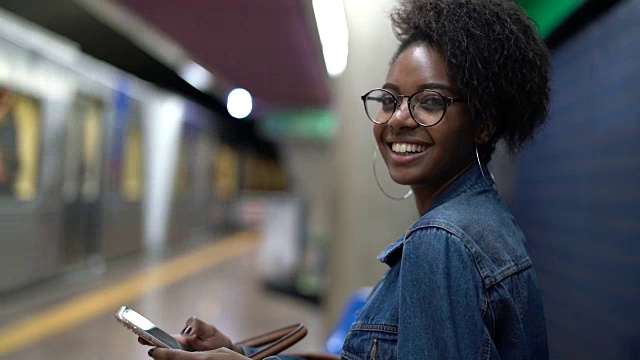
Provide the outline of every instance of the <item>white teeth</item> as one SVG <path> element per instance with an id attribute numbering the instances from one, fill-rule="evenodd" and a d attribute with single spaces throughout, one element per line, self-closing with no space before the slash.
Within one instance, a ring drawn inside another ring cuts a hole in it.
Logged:
<path id="1" fill-rule="evenodd" d="M 410 144 L 404 143 L 392 143 L 391 147 L 393 152 L 400 153 L 419 153 L 425 151 L 428 147 L 425 145 Z"/>

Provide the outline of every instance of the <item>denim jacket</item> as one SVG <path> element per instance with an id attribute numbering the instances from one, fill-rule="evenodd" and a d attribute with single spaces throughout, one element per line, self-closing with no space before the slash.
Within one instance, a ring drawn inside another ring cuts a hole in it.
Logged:
<path id="1" fill-rule="evenodd" d="M 457 179 L 436 199 L 431 209 L 418 219 L 403 236 L 378 255 L 378 259 L 389 266 L 389 270 L 375 288 L 347 334 L 340 357 L 350 360 L 405 359 L 548 359 L 547 338 L 541 296 L 532 263 L 525 249 L 525 237 L 497 193 L 493 181 L 481 174 L 479 167 L 475 165 Z"/>

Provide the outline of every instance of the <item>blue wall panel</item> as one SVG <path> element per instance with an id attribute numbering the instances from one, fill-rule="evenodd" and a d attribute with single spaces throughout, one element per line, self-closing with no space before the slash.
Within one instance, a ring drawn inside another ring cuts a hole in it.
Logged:
<path id="1" fill-rule="evenodd" d="M 627 0 L 619 3 L 560 48 L 554 53 L 552 83 L 552 102 L 549 121 L 536 140 L 523 155 L 517 172 L 512 208 L 528 238 L 528 246 L 536 267 L 544 296 L 551 355 L 555 359 L 640 359 L 640 0 Z"/>

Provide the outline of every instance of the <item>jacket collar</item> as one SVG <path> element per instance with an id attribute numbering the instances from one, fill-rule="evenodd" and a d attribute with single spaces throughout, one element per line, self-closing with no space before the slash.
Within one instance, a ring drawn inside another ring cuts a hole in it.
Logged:
<path id="1" fill-rule="evenodd" d="M 401 251 L 404 244 L 404 236 L 395 241 L 379 254 L 376 258 L 381 262 L 385 263 L 391 267 L 395 261 L 390 261 L 395 258 L 390 255 L 397 253 L 401 255 Z"/>
<path id="2" fill-rule="evenodd" d="M 421 218 L 427 215 L 433 209 L 469 191 L 486 186 L 491 186 L 495 187 L 492 177 L 486 165 L 483 166 L 484 177 L 479 166 L 472 166 L 445 189 L 436 199 L 429 210 L 421 216 Z M 420 225 L 419 219 L 409 229 L 404 236 L 395 241 L 384 250 L 377 256 L 378 260 L 390 266 L 396 263 L 400 256 L 404 245 L 404 241 L 413 230 Z"/>

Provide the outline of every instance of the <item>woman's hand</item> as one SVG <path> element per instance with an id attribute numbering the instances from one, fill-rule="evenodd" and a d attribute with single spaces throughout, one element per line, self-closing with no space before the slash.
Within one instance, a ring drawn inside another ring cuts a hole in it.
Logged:
<path id="1" fill-rule="evenodd" d="M 183 344 L 188 346 L 195 351 L 202 351 L 213 350 L 221 348 L 226 348 L 226 350 L 233 350 L 234 352 L 242 354 L 242 349 L 238 346 L 232 343 L 230 339 L 213 326 L 204 322 L 196 317 L 192 317 L 187 320 L 186 325 L 180 334 L 181 335 L 175 335 L 176 340 Z M 139 342 L 144 345 L 151 345 L 142 338 L 138 338 Z M 196 359 L 200 358 L 192 358 Z"/>
<path id="2" fill-rule="evenodd" d="M 160 348 L 154 348 L 149 351 L 149 356 L 156 360 L 247 360 L 248 358 L 239 354 L 238 353 L 227 348 L 221 348 L 214 350 L 203 352 L 187 352 L 179 350 Z"/>

